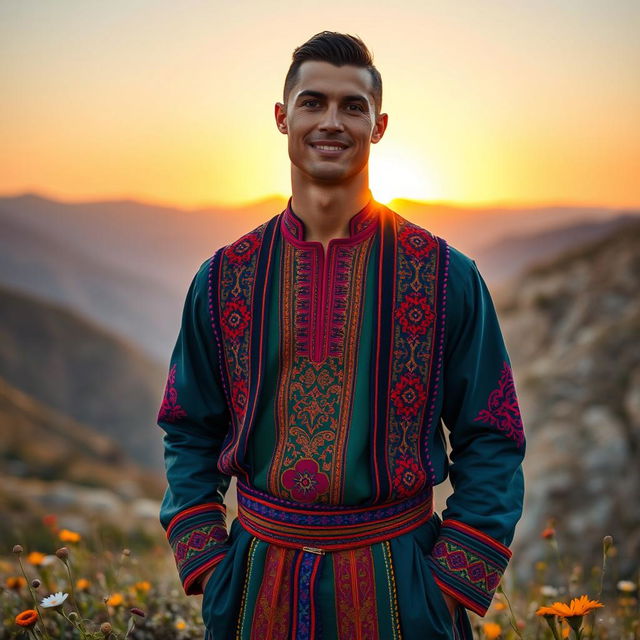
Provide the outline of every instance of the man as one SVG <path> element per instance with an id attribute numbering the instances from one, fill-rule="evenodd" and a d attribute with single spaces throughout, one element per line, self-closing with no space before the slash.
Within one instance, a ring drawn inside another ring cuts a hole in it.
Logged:
<path id="1" fill-rule="evenodd" d="M 509 547 L 522 511 L 525 438 L 509 360 L 489 291 L 474 261 L 431 232 L 407 221 L 372 198 L 368 182 L 369 146 L 382 140 L 389 116 L 381 112 L 382 84 L 366 46 L 356 37 L 323 31 L 295 50 L 282 101 L 274 106 L 277 128 L 287 136 L 293 192 L 285 210 L 203 262 L 188 291 L 158 423 L 164 430 L 168 486 L 160 512 L 186 594 L 203 594 L 202 610 L 208 638 L 303 639 L 472 638 L 467 609 L 484 616 L 511 555 Z M 223 498 L 233 475 L 238 477 L 238 516 L 227 531 Z M 454 489 L 440 518 L 434 510 L 432 488 L 450 475 Z M 450 431 L 451 462 L 447 456 L 443 425 Z"/>

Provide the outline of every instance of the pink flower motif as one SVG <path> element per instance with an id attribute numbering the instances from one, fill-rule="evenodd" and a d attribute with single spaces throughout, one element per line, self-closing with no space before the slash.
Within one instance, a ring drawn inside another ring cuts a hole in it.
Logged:
<path id="1" fill-rule="evenodd" d="M 398 414 L 408 418 L 417 416 L 419 410 L 426 398 L 426 392 L 420 378 L 414 374 L 401 375 L 400 380 L 391 392 L 391 397 Z"/>
<path id="2" fill-rule="evenodd" d="M 301 459 L 296 463 L 295 467 L 284 472 L 282 476 L 282 484 L 291 494 L 294 499 L 302 502 L 309 503 L 314 502 L 319 495 L 326 493 L 329 487 L 329 480 L 326 474 L 319 472 L 319 467 L 316 461 L 309 459 Z"/>
<path id="3" fill-rule="evenodd" d="M 230 262 L 237 264 L 246 262 L 250 260 L 252 255 L 260 245 L 259 239 L 253 234 L 247 234 L 231 245 L 228 249 L 227 256 Z"/>
<path id="4" fill-rule="evenodd" d="M 410 255 L 419 259 L 427 257 L 436 246 L 437 242 L 426 230 L 420 229 L 413 225 L 407 224 L 399 234 L 399 240 L 406 252 Z"/>
<path id="5" fill-rule="evenodd" d="M 397 494 L 402 497 L 407 497 L 415 493 L 423 484 L 426 474 L 419 466 L 416 460 L 410 456 L 404 455 L 397 460 L 394 472 L 393 485 Z"/>
<path id="6" fill-rule="evenodd" d="M 178 396 L 177 391 L 173 385 L 175 384 L 176 370 L 177 365 L 174 363 L 171 367 L 169 373 L 162 402 L 157 419 L 159 421 L 163 421 L 168 423 L 172 423 L 187 415 L 183 409 L 178 403 Z"/>
<path id="7" fill-rule="evenodd" d="M 397 309 L 395 313 L 396 318 L 404 330 L 413 336 L 422 335 L 426 334 L 428 327 L 433 323 L 435 316 L 430 306 L 424 297 L 416 295 L 407 295 L 402 303 Z"/>
<path id="8" fill-rule="evenodd" d="M 474 421 L 482 421 L 495 427 L 509 438 L 513 440 L 521 447 L 524 443 L 524 431 L 511 368 L 508 363 L 504 360 L 502 370 L 498 385 L 489 395 L 486 409 L 480 410 Z"/>
<path id="9" fill-rule="evenodd" d="M 228 301 L 225 307 L 222 316 L 222 327 L 225 335 L 234 340 L 241 336 L 245 331 L 249 325 L 250 313 L 245 302 L 240 299 Z"/>

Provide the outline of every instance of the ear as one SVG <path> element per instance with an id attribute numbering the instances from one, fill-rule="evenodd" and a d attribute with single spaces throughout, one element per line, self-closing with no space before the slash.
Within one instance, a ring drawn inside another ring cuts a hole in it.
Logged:
<path id="1" fill-rule="evenodd" d="M 376 143 L 380 141 L 384 134 L 386 130 L 388 122 L 388 114 L 382 113 L 377 116 L 374 128 L 371 135 L 371 142 Z"/>
<path id="2" fill-rule="evenodd" d="M 285 104 L 278 102 L 275 105 L 275 118 L 277 127 L 280 132 L 284 134 L 288 133 L 286 116 L 287 117 Z"/>

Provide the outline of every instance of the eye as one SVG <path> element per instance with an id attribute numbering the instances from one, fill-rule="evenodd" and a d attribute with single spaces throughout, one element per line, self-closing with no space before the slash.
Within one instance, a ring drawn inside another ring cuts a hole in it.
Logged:
<path id="1" fill-rule="evenodd" d="M 352 103 L 348 105 L 349 109 L 351 107 L 356 107 L 356 109 L 362 112 L 364 112 L 364 110 L 363 106 L 359 103 Z"/>
<path id="2" fill-rule="evenodd" d="M 306 106 L 310 104 L 310 103 L 319 104 L 319 101 L 316 99 L 308 99 L 310 100 L 305 100 L 302 104 L 302 106 Z"/>

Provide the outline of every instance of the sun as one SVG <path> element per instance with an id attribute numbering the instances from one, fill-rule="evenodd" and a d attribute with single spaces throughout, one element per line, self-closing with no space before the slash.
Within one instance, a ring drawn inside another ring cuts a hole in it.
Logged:
<path id="1" fill-rule="evenodd" d="M 369 173 L 370 187 L 375 199 L 386 205 L 395 198 L 403 198 L 419 200 L 426 200 L 433 199 L 435 195 L 433 182 L 426 174 L 424 165 L 410 156 L 410 154 L 391 149 L 390 148 L 372 150 L 369 162 Z"/>

